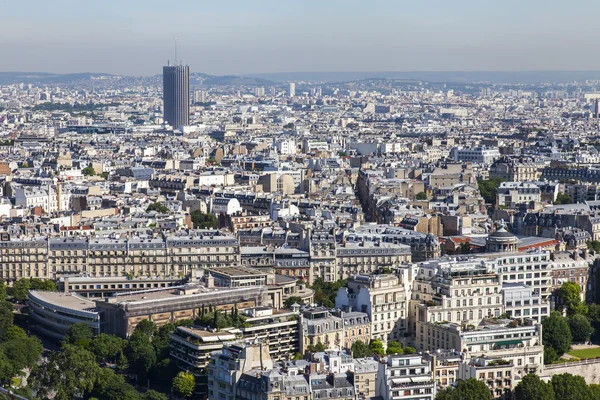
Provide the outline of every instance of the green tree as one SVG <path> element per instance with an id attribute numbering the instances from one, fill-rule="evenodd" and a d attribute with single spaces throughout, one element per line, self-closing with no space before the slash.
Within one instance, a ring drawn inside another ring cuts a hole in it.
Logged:
<path id="1" fill-rule="evenodd" d="M 29 280 L 30 286 L 30 290 L 51 291 L 57 291 L 57 287 L 55 282 L 51 280 L 46 279 L 42 279 L 34 278 Z"/>
<path id="2" fill-rule="evenodd" d="M 99 175 L 104 179 L 107 180 L 109 177 L 109 172 L 103 172 Z"/>
<path id="3" fill-rule="evenodd" d="M 592 396 L 591 399 L 596 400 L 600 400 L 600 385 L 598 384 L 590 384 L 589 387 Z"/>
<path id="4" fill-rule="evenodd" d="M 151 369 L 156 363 L 157 359 L 155 351 L 151 342 L 151 338 L 148 334 L 141 330 L 136 330 L 131 336 L 126 348 L 126 354 L 130 367 L 131 371 L 142 377 L 146 377 Z"/>
<path id="5" fill-rule="evenodd" d="M 558 193 L 556 199 L 553 203 L 555 204 L 553 205 L 569 204 L 573 204 L 573 199 L 568 194 Z"/>
<path id="6" fill-rule="evenodd" d="M 386 352 L 388 355 L 395 354 L 404 354 L 404 350 L 399 342 L 395 341 L 388 341 L 387 346 Z"/>
<path id="7" fill-rule="evenodd" d="M 117 359 L 117 369 L 122 372 L 123 372 L 129 369 L 129 362 L 127 358 L 122 351 L 120 353 Z"/>
<path id="8" fill-rule="evenodd" d="M 154 322 L 147 319 L 143 319 L 145 320 L 140 321 L 137 326 L 136 325 L 135 331 L 140 331 L 144 333 L 149 336 L 150 336 L 154 335 L 157 330 L 156 324 Z"/>
<path id="9" fill-rule="evenodd" d="M 218 224 L 217 217 L 213 214 L 207 213 L 203 213 L 197 210 L 192 212 L 191 215 L 192 222 L 195 229 L 218 229 Z"/>
<path id="10" fill-rule="evenodd" d="M 554 390 L 555 398 L 563 400 L 588 400 L 592 398 L 592 392 L 586 383 L 584 377 L 574 375 L 567 373 L 563 373 L 565 374 L 553 375 L 551 380 L 551 384 Z"/>
<path id="11" fill-rule="evenodd" d="M 89 349 L 96 357 L 97 361 L 116 361 L 124 349 L 126 342 L 122 339 L 116 336 L 103 333 L 101 333 L 91 341 Z"/>
<path id="12" fill-rule="evenodd" d="M 411 346 L 406 346 L 404 349 L 404 354 L 416 354 L 417 352 L 415 348 Z"/>
<path id="13" fill-rule="evenodd" d="M 569 326 L 571 331 L 572 337 L 573 342 L 585 342 L 589 340 L 591 336 L 594 332 L 594 328 L 592 327 L 590 322 L 587 317 L 581 314 L 573 314 L 569 319 Z"/>
<path id="14" fill-rule="evenodd" d="M 424 192 L 420 192 L 416 194 L 415 199 L 418 200 L 427 200 L 427 194 Z"/>
<path id="15" fill-rule="evenodd" d="M 551 346 L 555 351 L 559 358 L 561 356 L 570 349 L 572 341 L 572 336 L 567 319 L 560 314 L 560 312 L 554 311 L 542 321 L 543 342 L 545 346 Z"/>
<path id="16" fill-rule="evenodd" d="M 39 397 L 47 398 L 50 393 L 55 393 L 54 399 L 59 400 L 70 400 L 79 397 L 93 389 L 96 379 L 100 370 L 92 353 L 85 349 L 77 346 L 67 344 L 62 346 L 60 351 L 50 353 L 48 361 L 35 368 L 31 376 L 32 388 L 37 391 Z"/>
<path id="17" fill-rule="evenodd" d="M 82 323 L 73 324 L 68 328 L 67 332 L 63 338 L 63 343 L 69 344 L 76 345 L 87 348 L 90 344 L 93 336 L 93 332 L 90 326 L 86 323 L 82 322 Z"/>
<path id="18" fill-rule="evenodd" d="M 290 296 L 292 297 L 288 297 L 284 302 L 284 307 L 287 308 L 292 308 L 290 307 L 294 304 L 298 304 L 300 305 L 304 304 L 303 299 L 298 296 Z"/>
<path id="19" fill-rule="evenodd" d="M 372 354 L 379 356 L 381 356 L 385 355 L 383 344 L 380 340 L 376 339 L 371 341 L 369 345 L 369 348 Z"/>
<path id="20" fill-rule="evenodd" d="M 487 180 L 478 180 L 478 186 L 481 196 L 484 198 L 485 202 L 494 205 L 496 204 L 496 200 L 497 192 L 499 186 L 504 180 L 500 178 L 494 178 Z"/>
<path id="21" fill-rule="evenodd" d="M 28 279 L 19 279 L 13 283 L 13 286 L 8 289 L 8 294 L 18 301 L 22 302 L 27 300 L 28 296 L 28 292 L 31 287 L 31 281 Z"/>
<path id="22" fill-rule="evenodd" d="M 368 345 L 362 341 L 360 340 L 355 341 L 352 346 L 351 349 L 353 358 L 360 358 L 369 357 L 371 354 L 371 352 Z"/>
<path id="23" fill-rule="evenodd" d="M 544 364 L 551 364 L 555 362 L 560 358 L 555 349 L 548 345 L 544 345 Z"/>
<path id="24" fill-rule="evenodd" d="M 600 305 L 593 303 L 588 305 L 588 310 L 587 317 L 589 320 L 594 330 L 594 335 L 593 333 L 594 338 L 598 338 L 598 337 L 600 333 Z"/>
<path id="25" fill-rule="evenodd" d="M 467 379 L 469 380 L 462 380 L 458 381 L 455 387 L 451 386 L 445 389 L 439 391 L 435 398 L 437 400 L 492 400 L 492 395 L 490 390 L 484 382 L 471 378 Z"/>
<path id="26" fill-rule="evenodd" d="M 593 251 L 596 253 L 600 253 L 600 241 L 596 240 L 590 240 L 592 241 L 588 241 L 587 244 L 588 249 Z"/>
<path id="27" fill-rule="evenodd" d="M 154 390 L 149 390 L 141 395 L 141 400 L 168 400 L 167 396 L 165 394 L 158 392 Z"/>
<path id="28" fill-rule="evenodd" d="M 147 207 L 146 211 L 148 212 L 155 211 L 161 214 L 166 214 L 170 211 L 169 210 L 166 206 L 159 202 L 154 202 Z"/>
<path id="29" fill-rule="evenodd" d="M 99 398 L 103 398 L 109 387 L 117 386 L 126 382 L 123 376 L 116 373 L 112 369 L 108 368 L 100 368 L 96 377 L 93 388 L 91 392 L 92 395 Z"/>
<path id="30" fill-rule="evenodd" d="M 567 315 L 572 315 L 577 313 L 586 314 L 587 312 L 587 307 L 581 299 L 581 288 L 576 282 L 567 281 L 562 284 L 558 292 L 559 304 L 561 309 L 566 309 Z"/>
<path id="31" fill-rule="evenodd" d="M 7 340 L 10 331 L 13 326 L 14 320 L 14 315 L 12 311 L 12 306 L 9 302 L 4 302 L 0 308 L 0 340 Z"/>
<path id="32" fill-rule="evenodd" d="M 6 341 L 0 345 L 0 352 L 3 358 L 6 362 L 2 362 L 2 374 L 0 374 L 1 379 L 5 382 L 12 377 L 20 374 L 24 368 L 30 368 L 36 365 L 43 351 L 43 347 L 39 339 L 35 337 L 25 337 L 23 338 L 17 338 Z"/>
<path id="33" fill-rule="evenodd" d="M 96 173 L 95 169 L 91 166 L 88 166 L 83 169 L 82 170 L 82 174 L 85 176 L 92 176 L 96 175 Z"/>
<path id="34" fill-rule="evenodd" d="M 184 398 L 188 398 L 192 396 L 194 389 L 196 384 L 194 375 L 188 372 L 184 372 L 182 371 L 177 374 L 172 383 L 173 388 L 178 395 Z"/>
<path id="35" fill-rule="evenodd" d="M 555 400 L 554 391 L 552 385 L 543 381 L 535 374 L 526 374 L 515 389 L 515 400 Z"/>
<path id="36" fill-rule="evenodd" d="M 28 337 L 26 332 L 21 328 L 18 326 L 14 325 L 9 327 L 8 328 L 6 332 L 5 337 L 6 340 L 19 339 L 25 339 Z"/>

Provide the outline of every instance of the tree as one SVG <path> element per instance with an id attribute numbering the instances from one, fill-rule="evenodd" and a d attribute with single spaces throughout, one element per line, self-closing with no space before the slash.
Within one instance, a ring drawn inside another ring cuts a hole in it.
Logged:
<path id="1" fill-rule="evenodd" d="M 555 350 L 558 357 L 562 356 L 566 352 L 570 349 L 572 341 L 572 335 L 567 320 L 558 311 L 554 311 L 542 321 L 543 342 L 545 346 L 550 346 Z"/>
<path id="2" fill-rule="evenodd" d="M 587 244 L 588 249 L 593 251 L 596 253 L 600 253 L 600 241 L 596 240 L 590 240 L 592 241 L 588 241 Z"/>
<path id="3" fill-rule="evenodd" d="M 50 353 L 48 361 L 43 363 L 34 370 L 31 377 L 32 386 L 38 393 L 38 397 L 46 398 L 51 393 L 55 393 L 54 399 L 59 400 L 70 400 L 76 398 L 93 389 L 97 376 L 100 371 L 93 354 L 86 349 L 76 346 L 64 344 L 59 352 L 54 352 Z"/>
<path id="4" fill-rule="evenodd" d="M 167 214 L 169 211 L 169 209 L 161 203 L 159 202 L 154 202 L 147 207 L 146 211 L 148 212 L 155 211 L 161 214 Z"/>
<path id="5" fill-rule="evenodd" d="M 469 380 L 459 380 L 455 387 L 451 386 L 443 390 L 439 391 L 435 398 L 437 400 L 492 400 L 492 395 L 490 390 L 484 382 L 471 378 L 467 379 Z"/>
<path id="6" fill-rule="evenodd" d="M 582 376 L 578 376 L 567 373 L 552 376 L 551 383 L 554 390 L 555 398 L 563 400 L 588 400 L 592 398 L 592 392 L 586 383 L 584 378 Z"/>
<path id="7" fill-rule="evenodd" d="M 185 398 L 188 398 L 192 396 L 194 389 L 196 384 L 194 375 L 188 372 L 184 372 L 182 371 L 177 374 L 172 383 L 173 388 L 178 395 Z"/>
<path id="8" fill-rule="evenodd" d="M 2 307 L 0 305 L 0 340 L 6 340 L 9 334 L 9 330 L 13 327 L 14 317 L 12 310 L 12 306 L 9 302 L 4 302 Z"/>
<path id="9" fill-rule="evenodd" d="M 9 327 L 8 328 L 5 335 L 5 339 L 7 340 L 20 339 L 24 339 L 28 338 L 27 333 L 21 328 L 18 326 L 14 325 Z"/>
<path id="10" fill-rule="evenodd" d="M 140 321 L 137 326 L 136 325 L 135 331 L 140 331 L 150 336 L 154 335 L 154 334 L 157 330 L 156 324 L 154 322 L 147 319 L 143 319 L 145 320 Z"/>
<path id="11" fill-rule="evenodd" d="M 369 347 L 370 350 L 372 354 L 379 356 L 381 356 L 385 355 L 385 352 L 381 340 L 375 339 L 370 342 Z"/>
<path id="12" fill-rule="evenodd" d="M 30 290 L 51 291 L 57 291 L 57 287 L 55 282 L 51 280 L 34 278 L 29 280 L 30 286 Z"/>
<path id="13" fill-rule="evenodd" d="M 555 400 L 554 391 L 552 385 L 543 381 L 535 374 L 529 374 L 524 376 L 520 383 L 519 383 L 515 389 L 515 400 Z"/>
<path id="14" fill-rule="evenodd" d="M 82 174 L 85 176 L 92 176 L 96 175 L 96 173 L 95 169 L 91 166 L 88 166 L 83 169 L 82 170 Z"/>
<path id="15" fill-rule="evenodd" d="M 303 299 L 298 296 L 290 296 L 292 297 L 288 297 L 284 302 L 284 307 L 287 308 L 292 308 L 290 307 L 294 304 L 298 304 L 300 305 L 304 304 Z"/>
<path id="16" fill-rule="evenodd" d="M 12 287 L 8 289 L 8 294 L 12 296 L 15 300 L 23 302 L 27 300 L 28 296 L 28 292 L 31 287 L 31 281 L 28 279 L 23 279 L 23 278 L 14 282 Z"/>
<path id="17" fill-rule="evenodd" d="M 12 339 L 5 342 L 0 345 L 0 353 L 2 356 L 2 374 L 0 374 L 1 380 L 5 382 L 14 376 L 18 375 L 25 368 L 30 368 L 36 365 L 43 351 L 43 347 L 39 339 L 35 337 L 25 337 Z"/>
<path id="18" fill-rule="evenodd" d="M 427 200 L 427 194 L 424 192 L 420 192 L 416 194 L 415 199 L 418 200 Z"/>
<path id="19" fill-rule="evenodd" d="M 156 364 L 157 359 L 156 354 L 151 342 L 151 337 L 142 330 L 136 330 L 130 337 L 126 350 L 126 354 L 131 370 L 135 373 L 141 376 L 146 377 L 151 368 Z"/>
<path id="20" fill-rule="evenodd" d="M 495 205 L 496 201 L 497 191 L 499 186 L 504 180 L 500 178 L 494 178 L 487 180 L 478 180 L 478 187 L 481 195 L 484 199 L 486 203 L 491 203 L 489 204 Z"/>
<path id="21" fill-rule="evenodd" d="M 589 320 L 591 324 L 594 329 L 594 333 L 593 334 L 594 338 L 598 338 L 598 337 L 600 333 L 600 305 L 593 303 L 588 305 L 588 310 L 587 317 Z"/>
<path id="22" fill-rule="evenodd" d="M 569 319 L 569 326 L 571 331 L 572 337 L 573 342 L 585 342 L 589 340 L 594 331 L 594 329 L 591 324 L 587 317 L 581 314 L 573 314 Z"/>
<path id="23" fill-rule="evenodd" d="M 551 364 L 558 360 L 560 358 L 559 357 L 555 349 L 550 346 L 546 345 L 544 347 L 544 364 Z"/>
<path id="24" fill-rule="evenodd" d="M 167 396 L 165 394 L 158 392 L 154 390 L 149 390 L 141 395 L 141 400 L 168 400 Z"/>
<path id="25" fill-rule="evenodd" d="M 91 392 L 92 395 L 99 398 L 103 397 L 109 387 L 113 387 L 125 383 L 124 377 L 115 373 L 112 369 L 108 368 L 100 368 L 95 381 L 94 386 Z"/>
<path id="26" fill-rule="evenodd" d="M 116 361 L 122 352 L 126 344 L 124 340 L 116 336 L 108 334 L 101 333 L 91 341 L 89 349 L 96 357 L 97 361 Z"/>
<path id="27" fill-rule="evenodd" d="M 560 301 L 561 309 L 566 309 L 567 315 L 572 315 L 577 313 L 586 314 L 587 310 L 586 304 L 582 302 L 581 297 L 581 287 L 575 282 L 568 281 L 563 283 L 558 292 L 558 297 Z"/>
<path id="28" fill-rule="evenodd" d="M 87 323 L 83 322 L 81 323 L 73 324 L 68 328 L 67 332 L 63 338 L 63 343 L 81 346 L 82 347 L 88 347 L 90 344 L 93 336 L 93 332 L 90 326 Z"/>
<path id="29" fill-rule="evenodd" d="M 417 352 L 415 348 L 411 346 L 407 346 L 405 347 L 404 348 L 404 354 L 416 354 Z"/>
<path id="30" fill-rule="evenodd" d="M 558 193 L 555 202 L 554 200 L 554 205 L 569 204 L 573 204 L 573 199 L 568 194 Z"/>
<path id="31" fill-rule="evenodd" d="M 323 343 L 319 342 L 317 344 L 313 345 L 309 345 L 307 349 L 308 349 L 308 351 L 312 353 L 319 352 L 324 352 L 326 349 L 325 345 Z"/>
<path id="32" fill-rule="evenodd" d="M 386 352 L 388 355 L 395 354 L 404 354 L 404 351 L 401 344 L 399 342 L 395 341 L 388 341 L 387 346 Z"/>
<path id="33" fill-rule="evenodd" d="M 213 214 L 208 213 L 204 213 L 198 210 L 192 212 L 191 215 L 192 222 L 195 229 L 218 229 L 218 222 L 216 216 Z"/>
<path id="34" fill-rule="evenodd" d="M 103 179 L 108 180 L 109 176 L 109 172 L 102 172 L 100 175 Z"/>
<path id="35" fill-rule="evenodd" d="M 352 356 L 355 358 L 360 358 L 369 357 L 371 354 L 371 350 L 370 352 L 369 346 L 362 341 L 360 340 L 356 340 L 358 341 L 354 342 L 351 348 L 352 352 Z"/>
<path id="36" fill-rule="evenodd" d="M 589 387 L 592 396 L 591 399 L 596 400 L 600 400 L 600 385 L 598 384 L 590 384 Z"/>

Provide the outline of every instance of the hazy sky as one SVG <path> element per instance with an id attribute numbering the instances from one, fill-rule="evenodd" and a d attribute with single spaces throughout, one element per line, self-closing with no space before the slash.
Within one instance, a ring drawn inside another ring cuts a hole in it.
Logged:
<path id="1" fill-rule="evenodd" d="M 437 71 L 472 70 L 600 70 L 600 61 L 598 20 L 600 1 L 570 0 L 409 0 L 230 0 L 0 0 L 0 71 L 95 72 L 135 75 L 159 74 L 166 61 L 174 58 L 174 37 L 179 39 L 179 56 L 189 64 L 192 71 L 214 74 L 233 74 L 267 72 L 327 71 Z"/>

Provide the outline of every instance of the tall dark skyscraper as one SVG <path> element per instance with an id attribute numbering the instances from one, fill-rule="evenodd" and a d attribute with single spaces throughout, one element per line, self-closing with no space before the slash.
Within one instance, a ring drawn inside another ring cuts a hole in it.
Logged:
<path id="1" fill-rule="evenodd" d="M 184 125 L 189 125 L 189 66 L 185 65 L 163 66 L 163 95 L 164 117 L 165 122 L 175 128 Z"/>

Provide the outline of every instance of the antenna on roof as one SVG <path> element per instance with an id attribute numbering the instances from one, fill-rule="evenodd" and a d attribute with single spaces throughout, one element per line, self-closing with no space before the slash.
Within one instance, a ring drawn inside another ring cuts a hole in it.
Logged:
<path id="1" fill-rule="evenodd" d="M 177 38 L 175 38 L 175 65 L 177 65 Z"/>

